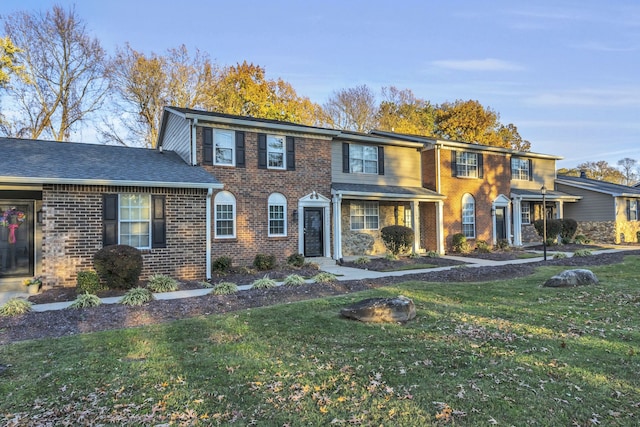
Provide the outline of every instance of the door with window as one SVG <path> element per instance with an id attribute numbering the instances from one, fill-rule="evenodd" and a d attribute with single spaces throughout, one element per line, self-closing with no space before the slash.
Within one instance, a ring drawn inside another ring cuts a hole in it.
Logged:
<path id="1" fill-rule="evenodd" d="M 496 238 L 498 241 L 507 239 L 506 227 L 505 212 L 505 207 L 496 207 L 495 212 L 496 234 Z"/>
<path id="2" fill-rule="evenodd" d="M 324 256 L 323 249 L 323 208 L 304 208 L 304 257 L 315 257 Z"/>
<path id="3" fill-rule="evenodd" d="M 0 278 L 16 276 L 28 276 L 33 275 L 34 270 L 33 266 L 33 228 L 34 222 L 32 205 L 23 201 L 0 200 Z"/>

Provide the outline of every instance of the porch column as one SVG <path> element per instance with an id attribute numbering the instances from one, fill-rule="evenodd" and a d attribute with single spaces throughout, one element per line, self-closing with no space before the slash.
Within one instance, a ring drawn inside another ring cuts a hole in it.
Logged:
<path id="1" fill-rule="evenodd" d="M 341 207 L 342 195 L 338 194 L 333 194 L 333 208 L 334 230 L 334 246 L 333 257 L 335 260 L 339 260 L 343 258 L 342 251 L 342 235 L 341 212 Z"/>
<path id="2" fill-rule="evenodd" d="M 414 234 L 413 253 L 417 253 L 420 248 L 420 222 L 419 217 L 420 219 L 419 208 L 419 202 L 412 200 L 410 203 L 412 219 L 412 222 Z"/>
<path id="3" fill-rule="evenodd" d="M 513 207 L 513 246 L 522 246 L 522 220 L 521 205 L 522 199 L 519 197 L 514 197 L 512 205 Z"/>
<path id="4" fill-rule="evenodd" d="M 437 246 L 436 251 L 441 255 L 445 254 L 444 232 L 443 213 L 443 209 L 444 203 L 441 199 L 436 202 L 436 230 Z"/>
<path id="5" fill-rule="evenodd" d="M 558 201 L 557 203 L 556 201 L 557 218 L 561 219 L 564 218 L 563 209 L 563 203 L 562 201 Z"/>

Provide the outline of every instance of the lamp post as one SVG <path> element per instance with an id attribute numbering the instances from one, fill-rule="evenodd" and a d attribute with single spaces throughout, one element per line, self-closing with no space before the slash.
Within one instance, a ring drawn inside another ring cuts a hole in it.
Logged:
<path id="1" fill-rule="evenodd" d="M 543 221 L 543 258 L 545 262 L 547 259 L 547 246 L 546 248 L 547 243 L 546 220 L 546 187 L 543 185 L 541 188 L 542 199 L 543 203 L 542 211 Z"/>

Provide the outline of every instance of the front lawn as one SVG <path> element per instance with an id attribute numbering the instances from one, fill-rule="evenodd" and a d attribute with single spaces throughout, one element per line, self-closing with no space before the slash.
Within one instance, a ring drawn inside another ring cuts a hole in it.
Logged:
<path id="1" fill-rule="evenodd" d="M 186 425 L 456 425 L 625 426 L 638 424 L 640 401 L 640 256 L 628 256 L 623 264 L 592 267 L 601 282 L 598 286 L 564 289 L 539 287 L 541 283 L 564 267 L 543 267 L 534 276 L 500 282 L 466 284 L 411 282 L 356 294 L 195 318 L 156 326 L 10 344 L 0 349 L 0 396 L 0 425 L 61 425 L 68 424 L 147 425 L 167 424 Z M 343 319 L 337 314 L 343 306 L 367 297 L 402 294 L 415 300 L 418 318 L 406 324 L 365 324 Z"/>

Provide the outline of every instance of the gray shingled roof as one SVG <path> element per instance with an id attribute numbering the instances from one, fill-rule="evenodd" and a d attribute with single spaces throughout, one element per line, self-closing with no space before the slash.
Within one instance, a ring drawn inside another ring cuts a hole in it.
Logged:
<path id="1" fill-rule="evenodd" d="M 640 197 L 640 188 L 628 186 L 597 180 L 572 176 L 560 175 L 556 178 L 556 182 L 562 184 L 601 193 L 609 194 L 615 197 Z"/>
<path id="2" fill-rule="evenodd" d="M 442 199 L 446 197 L 434 191 L 419 187 L 408 187 L 381 185 L 362 184 L 354 183 L 333 183 L 331 186 L 334 191 L 351 194 L 372 194 L 392 197 L 432 199 Z"/>
<path id="3" fill-rule="evenodd" d="M 49 183 L 144 186 L 190 188 L 221 188 L 222 186 L 213 176 L 201 168 L 188 165 L 175 153 L 166 151 L 162 153 L 156 150 L 96 144 L 74 143 L 8 138 L 0 138 L 0 144 L 3 154 L 0 158 L 0 182 L 32 184 Z"/>
<path id="4" fill-rule="evenodd" d="M 511 189 L 511 194 L 514 195 L 520 196 L 527 199 L 542 199 L 542 195 L 540 190 L 516 189 Z M 564 192 L 552 190 L 547 190 L 545 197 L 550 201 L 554 200 L 567 199 L 581 199 L 581 197 L 569 194 Z"/>

